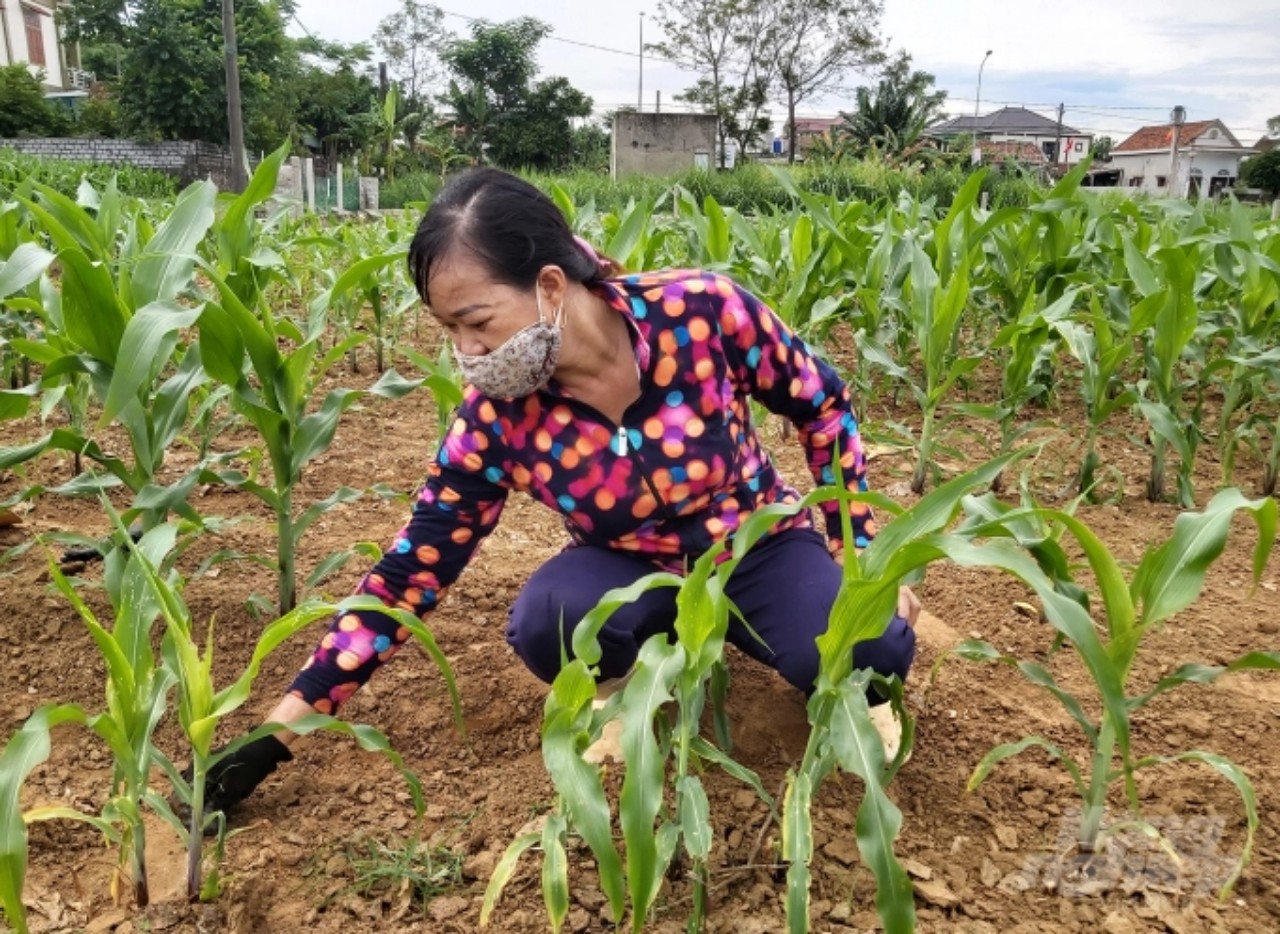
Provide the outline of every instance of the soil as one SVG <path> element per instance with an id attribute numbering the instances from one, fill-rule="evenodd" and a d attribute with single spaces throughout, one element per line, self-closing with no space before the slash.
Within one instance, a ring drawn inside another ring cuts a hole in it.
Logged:
<path id="1" fill-rule="evenodd" d="M 975 792 L 965 782 L 988 749 L 1034 733 L 1081 757 L 1086 741 L 1056 701 L 1009 666 L 948 660 L 930 682 L 930 671 L 958 640 L 977 636 L 1022 659 L 1043 663 L 1066 689 L 1085 693 L 1089 682 L 1070 649 L 1050 652 L 1052 630 L 1014 605 L 1029 598 L 1019 584 L 998 574 L 939 564 L 916 589 L 926 608 L 908 699 L 918 730 L 914 754 L 889 789 L 905 820 L 898 848 L 916 884 L 918 929 L 925 932 L 1068 931 L 1263 931 L 1280 926 L 1280 705 L 1280 683 L 1274 675 L 1241 674 L 1163 695 L 1134 718 L 1134 743 L 1139 754 L 1171 755 L 1196 747 L 1229 756 L 1250 776 L 1262 821 L 1250 865 L 1226 901 L 1216 895 L 1244 841 L 1245 813 L 1235 788 L 1203 764 L 1165 765 L 1139 774 L 1143 811 L 1182 854 L 1178 864 L 1130 835 L 1087 866 L 1074 863 L 1073 789 L 1068 775 L 1035 750 L 1001 764 Z M 345 717 L 381 728 L 426 786 L 428 805 L 419 840 L 433 852 L 440 891 L 424 905 L 404 883 L 362 884 L 376 848 L 403 852 L 415 836 L 414 812 L 403 781 L 386 761 L 337 737 L 313 737 L 244 805 L 227 846 L 222 895 L 208 906 L 187 906 L 180 848 L 157 823 L 150 828 L 153 905 L 144 911 L 110 896 L 115 856 L 93 829 L 60 821 L 32 826 L 27 897 L 37 931 L 475 931 L 485 886 L 504 848 L 554 801 L 537 740 L 545 688 L 511 653 L 501 634 L 507 608 L 530 573 L 566 541 L 556 517 L 526 498 L 512 498 L 498 530 L 428 622 L 458 675 L 467 731 L 455 730 L 441 678 L 424 652 L 407 649 L 346 706 Z M 84 625 L 47 580 L 44 554 L 35 547 L 0 567 L 0 735 L 14 730 L 38 705 L 70 701 L 102 709 L 104 670 Z M 1274 561 L 1256 591 L 1249 589 L 1254 527 L 1240 519 L 1198 602 L 1146 638 L 1130 683 L 1135 693 L 1186 661 L 1223 664 L 1251 649 L 1280 648 L 1280 598 Z M 705 775 L 716 833 L 708 931 L 783 931 L 783 871 L 773 863 L 778 832 L 762 804 L 734 780 L 714 770 Z M 413 490 L 435 445 L 435 414 L 425 393 L 393 402 L 371 398 L 344 418 L 335 445 L 310 467 L 296 501 L 316 501 L 343 484 Z M 857 779 L 836 777 L 824 784 L 814 802 L 813 931 L 875 930 L 874 880 L 858 863 L 853 822 L 861 791 Z M 737 758 L 774 790 L 801 757 L 807 732 L 803 698 L 770 671 L 734 653 L 729 702 Z M 1146 546 L 1168 537 L 1178 508 L 1144 501 L 1148 457 L 1133 439 L 1139 426 L 1117 423 L 1102 443 L 1103 458 L 1124 480 L 1107 488 L 1114 501 L 1077 511 L 1123 561 L 1136 563 Z M 273 597 L 274 579 L 259 565 L 238 561 L 191 581 L 185 593 L 196 621 L 216 620 L 216 674 L 223 685 L 243 669 L 263 624 L 246 607 L 251 593 Z M 110 790 L 110 753 L 75 727 L 56 732 L 53 756 L 28 781 L 23 806 L 56 803 L 97 810 Z M 331 552 L 359 541 L 388 542 L 406 516 L 407 502 L 368 497 L 329 512 L 308 532 L 297 553 L 301 577 Z M 241 519 L 222 533 L 201 539 L 181 560 L 187 573 L 217 548 L 270 554 L 274 535 L 265 509 L 245 494 L 202 488 L 193 501 L 199 512 Z M 1083 416 L 1067 389 L 1033 435 L 1052 441 L 1032 466 L 1031 487 L 1048 502 L 1061 502 L 1079 458 L 1072 445 Z M 248 704 L 219 728 L 223 741 L 259 722 L 306 659 L 325 626 L 319 622 L 268 659 Z M 46 495 L 26 509 L 0 542 L 12 546 L 49 531 L 104 532 L 108 522 L 95 501 Z M 525 856 L 499 904 L 491 930 L 547 930 L 535 858 Z M 586 850 L 571 852 L 571 931 L 612 931 Z M 990 454 L 991 426 L 955 419 L 942 467 L 953 470 Z M 885 449 L 871 463 L 872 485 L 909 505 L 910 455 Z M 689 891 L 679 878 L 665 886 L 649 929 L 683 931 Z M 919 425 L 904 391 L 900 407 L 880 398 L 862 412 L 867 437 L 881 437 L 887 424 Z M 771 423 L 763 429 L 783 471 L 797 486 L 809 485 L 800 449 Z M 1213 450 L 1204 448 L 1196 474 L 1201 505 L 1221 481 Z M 25 473 L 51 486 L 70 478 L 70 463 L 52 455 Z M 318 592 L 340 599 L 368 562 L 358 557 Z M 42 429 L 32 422 L 0 426 L 0 446 L 34 438 Z M 103 607 L 100 564 L 80 572 L 92 605 Z M 1247 455 L 1237 464 L 1237 482 L 1254 488 L 1261 466 Z M 161 745 L 178 757 L 182 744 L 171 717 L 159 731 Z M 336 374 L 344 385 L 372 385 L 367 371 Z M 0 475 L 0 498 L 21 489 L 21 477 Z M 195 460 L 191 451 L 175 447 L 169 461 L 174 470 Z M 991 392 L 991 373 L 970 398 Z"/>

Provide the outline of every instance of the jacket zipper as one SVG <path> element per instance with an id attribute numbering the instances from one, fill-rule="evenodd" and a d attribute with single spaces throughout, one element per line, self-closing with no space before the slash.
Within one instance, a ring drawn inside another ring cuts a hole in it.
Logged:
<path id="1" fill-rule="evenodd" d="M 667 520 L 673 520 L 678 517 L 670 510 L 669 506 L 661 496 L 640 455 L 638 450 L 630 450 L 626 427 L 622 424 L 614 422 L 593 406 L 569 397 L 570 403 L 588 412 L 604 424 L 614 427 L 613 433 L 617 440 L 617 455 L 624 457 L 630 457 L 636 465 L 646 487 L 655 500 L 662 515 Z M 642 392 L 641 398 L 627 408 L 629 410 L 639 403 L 644 397 Z"/>

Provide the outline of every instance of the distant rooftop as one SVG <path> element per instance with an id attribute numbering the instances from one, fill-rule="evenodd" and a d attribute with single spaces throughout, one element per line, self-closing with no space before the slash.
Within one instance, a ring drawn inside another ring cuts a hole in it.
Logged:
<path id="1" fill-rule="evenodd" d="M 1155 151 L 1169 150 L 1172 145 L 1174 127 L 1173 123 L 1143 127 L 1113 148 L 1112 153 Z M 1220 131 L 1215 145 L 1233 148 L 1240 148 L 1240 144 L 1219 119 L 1204 120 L 1182 124 L 1179 134 L 1179 146 L 1188 146 L 1196 142 L 1209 143 L 1213 147 L 1212 134 L 1201 140 L 1211 130 L 1216 129 Z"/>
<path id="2" fill-rule="evenodd" d="M 978 116 L 959 116 L 925 129 L 925 135 L 936 137 L 950 137 L 967 134 L 986 135 L 1054 135 L 1059 131 L 1057 122 L 1040 114 L 1022 107 L 1006 107 L 991 113 Z M 1063 136 L 1079 136 L 1090 135 L 1063 123 L 1061 130 Z"/>

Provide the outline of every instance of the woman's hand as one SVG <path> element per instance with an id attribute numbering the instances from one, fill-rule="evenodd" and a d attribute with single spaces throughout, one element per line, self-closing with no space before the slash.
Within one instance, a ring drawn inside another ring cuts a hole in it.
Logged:
<path id="1" fill-rule="evenodd" d="M 909 587 L 900 586 L 896 613 L 905 620 L 910 627 L 914 628 L 921 610 L 921 602 Z M 838 565 L 843 566 L 844 553 L 840 552 L 832 556 Z"/>
<path id="2" fill-rule="evenodd" d="M 910 627 L 914 628 L 921 609 L 921 602 L 909 587 L 900 586 L 897 608 L 897 615 L 903 618 Z"/>

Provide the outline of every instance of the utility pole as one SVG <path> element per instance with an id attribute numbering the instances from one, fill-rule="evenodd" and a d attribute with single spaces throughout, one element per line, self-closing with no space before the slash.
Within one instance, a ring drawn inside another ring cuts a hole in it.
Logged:
<path id="1" fill-rule="evenodd" d="M 655 113 L 661 113 L 661 93 L 660 89 L 655 92 Z"/>
<path id="2" fill-rule="evenodd" d="M 247 183 L 240 82 L 238 68 L 238 54 L 234 8 L 234 0 L 222 0 L 222 19 L 224 44 L 227 109 L 231 155 L 231 189 L 237 193 L 243 191 Z"/>
<path id="3" fill-rule="evenodd" d="M 975 165 L 981 162 L 981 148 L 979 144 L 978 126 L 982 79 L 983 70 L 987 60 L 992 54 L 994 50 L 987 50 L 979 67 L 975 100 L 975 107 L 973 131 L 973 145 L 971 155 L 971 161 Z"/>
<path id="4" fill-rule="evenodd" d="M 1059 163 L 1062 161 L 1061 154 L 1061 145 L 1063 122 L 1065 107 L 1065 103 L 1060 103 L 1058 107 L 1056 133 L 1054 148 L 1054 154 L 1053 163 Z"/>
<path id="5" fill-rule="evenodd" d="M 638 92 L 637 111 L 642 113 L 643 107 L 643 69 L 644 55 L 643 26 L 645 14 L 642 10 L 639 14 L 639 75 Z"/>
<path id="6" fill-rule="evenodd" d="M 1186 111 L 1182 105 L 1177 105 L 1171 113 L 1172 133 L 1170 167 L 1166 190 L 1172 197 L 1180 197 L 1177 187 L 1178 161 L 1178 150 L 1180 139 L 1180 129 L 1185 121 Z"/>

